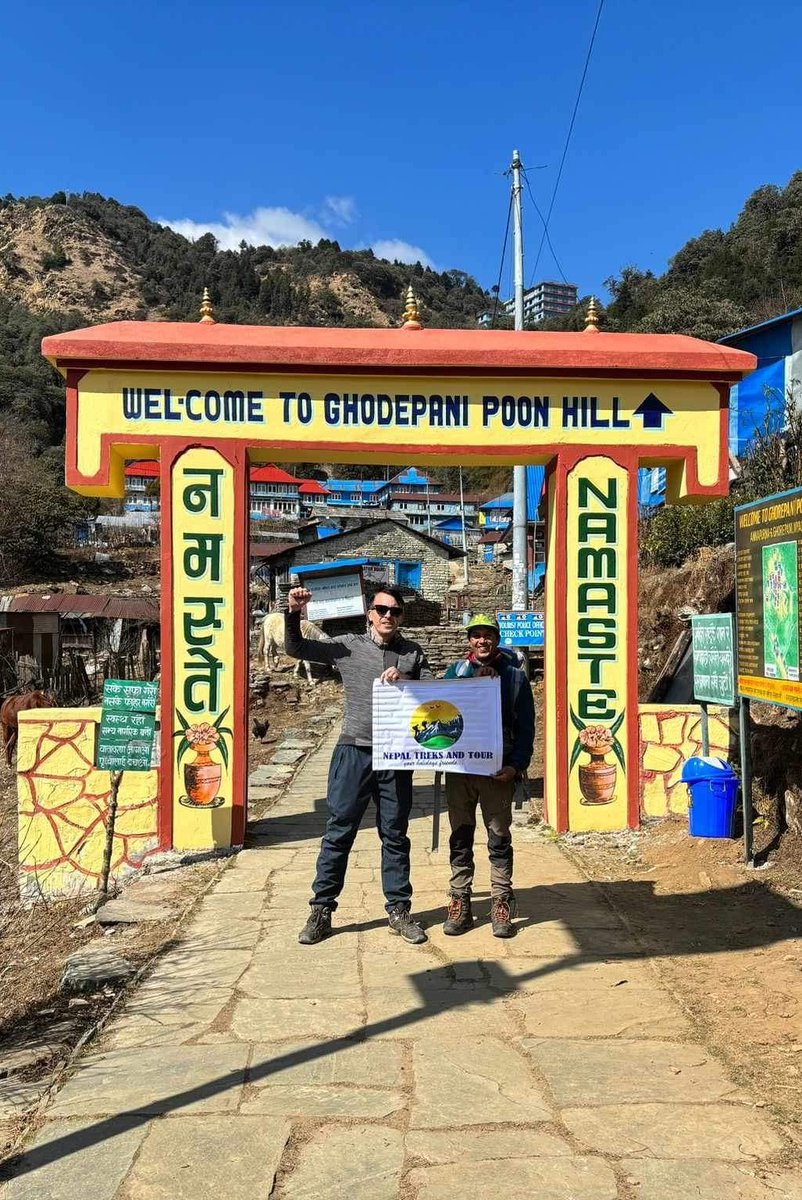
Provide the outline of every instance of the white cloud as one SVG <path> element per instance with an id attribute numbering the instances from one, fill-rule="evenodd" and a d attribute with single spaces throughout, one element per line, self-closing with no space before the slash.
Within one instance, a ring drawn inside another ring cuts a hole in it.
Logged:
<path id="1" fill-rule="evenodd" d="M 371 248 L 377 257 L 412 264 L 419 262 L 424 266 L 433 267 L 432 261 L 423 249 L 399 239 L 383 239 L 373 243 Z"/>
<path id="2" fill-rule="evenodd" d="M 354 197 L 330 195 L 325 197 L 324 205 L 325 209 L 324 219 L 332 219 L 339 224 L 351 224 L 357 216 L 357 207 Z"/>
<path id="3" fill-rule="evenodd" d="M 268 245 L 274 247 L 294 245 L 305 238 L 314 243 L 327 236 L 326 231 L 320 224 L 284 207 L 259 207 L 249 214 L 224 213 L 221 222 L 200 222 L 188 219 L 160 219 L 160 223 L 166 225 L 191 240 L 195 240 L 207 233 L 212 233 L 217 240 L 221 249 L 235 251 L 243 240 L 251 246 Z"/>
<path id="4" fill-rule="evenodd" d="M 253 246 L 266 245 L 274 247 L 297 245 L 303 239 L 315 244 L 321 239 L 331 236 L 331 226 L 351 224 L 359 215 L 354 197 L 327 195 L 324 201 L 320 222 L 284 207 L 260 207 L 247 214 L 224 212 L 221 220 L 204 222 L 186 218 L 176 219 L 159 218 L 160 223 L 169 227 L 191 240 L 195 240 L 208 233 L 213 234 L 222 250 L 237 250 L 242 242 Z M 418 262 L 432 268 L 433 261 L 422 248 L 398 238 L 388 238 L 375 241 L 370 248 L 377 257 L 410 264 Z"/>

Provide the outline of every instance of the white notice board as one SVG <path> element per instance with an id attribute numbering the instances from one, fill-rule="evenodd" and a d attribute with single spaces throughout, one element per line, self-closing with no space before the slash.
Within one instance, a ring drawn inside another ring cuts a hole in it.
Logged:
<path id="1" fill-rule="evenodd" d="M 491 776 L 502 767 L 502 742 L 499 677 L 479 677 L 467 679 L 404 681 L 386 685 L 376 680 L 373 686 L 373 769 L 430 770 Z"/>
<path id="2" fill-rule="evenodd" d="M 312 576 L 304 574 L 302 583 L 313 594 L 306 607 L 308 620 L 315 622 L 329 619 L 363 615 L 366 611 L 361 571 L 350 572 L 327 572 Z"/>

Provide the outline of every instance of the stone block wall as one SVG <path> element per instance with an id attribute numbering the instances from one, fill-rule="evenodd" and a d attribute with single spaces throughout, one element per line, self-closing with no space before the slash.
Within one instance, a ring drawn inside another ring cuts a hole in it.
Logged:
<path id="1" fill-rule="evenodd" d="M 701 713 L 698 705 L 676 705 L 640 704 L 639 709 L 640 743 L 640 786 L 642 815 L 659 818 L 670 813 L 685 814 L 688 809 L 688 789 L 680 780 L 683 763 L 690 757 L 701 754 Z M 709 728 L 710 754 L 735 763 L 737 759 L 737 711 L 711 706 L 709 710 Z"/>
<path id="2" fill-rule="evenodd" d="M 20 888 L 23 899 L 33 900 L 42 895 L 72 895 L 97 889 L 101 870 L 111 783 L 110 773 L 93 767 L 100 707 L 29 710 L 20 714 L 17 765 Z M 136 869 L 158 846 L 157 825 L 158 772 L 125 772 L 119 794 L 112 854 L 111 876 L 116 879 Z"/>
<path id="3" fill-rule="evenodd" d="M 294 553 L 293 560 L 298 566 L 324 561 L 331 555 L 331 562 L 338 558 L 369 557 L 414 560 L 422 562 L 421 581 L 421 593 L 426 600 L 442 603 L 448 589 L 450 580 L 450 560 L 445 545 L 441 549 L 435 544 L 422 541 L 403 527 L 395 526 L 391 528 L 360 530 L 338 536 L 333 555 L 326 545 L 326 539 L 305 545 Z"/>

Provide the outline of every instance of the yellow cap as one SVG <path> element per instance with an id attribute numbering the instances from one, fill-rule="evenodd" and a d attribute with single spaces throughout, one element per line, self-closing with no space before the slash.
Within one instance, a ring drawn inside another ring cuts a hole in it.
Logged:
<path id="1" fill-rule="evenodd" d="M 492 629 L 498 634 L 500 630 L 498 622 L 496 618 L 483 613 L 478 613 L 471 616 L 466 627 L 466 631 L 480 627 L 484 627 Z"/>

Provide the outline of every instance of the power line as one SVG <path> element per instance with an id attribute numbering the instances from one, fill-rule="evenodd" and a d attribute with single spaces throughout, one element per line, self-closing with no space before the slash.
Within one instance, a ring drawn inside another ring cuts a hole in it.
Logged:
<path id="1" fill-rule="evenodd" d="M 495 297 L 493 310 L 491 318 L 491 327 L 493 329 L 498 308 L 500 288 L 509 233 L 512 209 L 512 194 L 511 192 L 509 202 L 507 218 L 504 237 L 498 278 L 495 293 Z"/>
<path id="2" fill-rule="evenodd" d="M 592 33 L 566 138 L 546 218 L 544 222 L 544 230 L 540 243 L 532 274 L 532 282 L 535 276 L 542 252 L 543 246 L 548 234 L 548 229 L 571 139 L 595 41 L 605 0 L 599 0 L 595 21 Z"/>
<path id="3" fill-rule="evenodd" d="M 526 170 L 524 168 L 523 173 L 530 199 L 543 226 L 544 235 L 560 275 L 564 283 L 568 284 L 568 282 L 551 240 L 546 221 L 540 208 L 536 201 L 530 185 Z"/>

